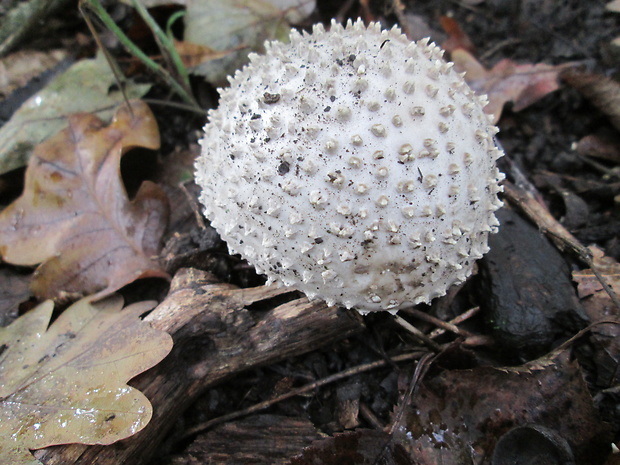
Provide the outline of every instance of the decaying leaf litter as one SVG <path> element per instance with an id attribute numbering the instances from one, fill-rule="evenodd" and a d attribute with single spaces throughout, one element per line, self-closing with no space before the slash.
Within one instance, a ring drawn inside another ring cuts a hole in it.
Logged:
<path id="1" fill-rule="evenodd" d="M 437 327 L 410 314 L 403 315 L 444 349 L 432 362 L 422 354 L 431 350 L 384 315 L 367 316 L 362 326 L 337 312 L 331 321 L 342 323 L 342 332 L 322 339 L 310 328 L 295 341 L 278 332 L 288 314 L 325 313 L 319 304 L 305 308 L 295 295 L 256 290 L 253 296 L 227 291 L 261 284 L 259 277 L 235 257 L 229 257 L 208 227 L 198 227 L 192 202 L 191 160 L 202 119 L 184 112 L 151 105 L 163 135 L 160 165 L 167 176 L 151 176 L 165 191 L 173 208 L 163 250 L 158 242 L 166 215 L 161 192 L 140 195 L 144 172 L 130 170 L 144 154 L 127 153 L 123 180 L 131 195 L 127 197 L 119 174 L 120 157 L 132 143 L 104 141 L 103 149 L 111 154 L 105 176 L 77 176 L 79 183 L 97 185 L 98 178 L 114 181 L 106 189 L 127 216 L 115 218 L 113 205 L 105 222 L 132 229 L 138 224 L 150 239 L 141 243 L 156 276 L 177 275 L 176 311 L 164 304 L 149 317 L 152 325 L 170 331 L 177 344 L 165 362 L 136 381 L 153 402 L 154 418 L 144 431 L 118 445 L 99 447 L 67 446 L 38 453 L 44 463 L 117 463 L 120 456 L 128 463 L 275 463 L 288 463 L 299 452 L 299 442 L 290 448 L 269 425 L 296 419 L 309 448 L 303 455 L 327 462 L 334 449 L 360 463 L 371 463 L 379 457 L 387 463 L 466 463 L 506 463 L 521 437 L 542 447 L 539 456 L 574 457 L 578 463 L 604 463 L 618 426 L 615 412 L 618 363 L 616 309 L 594 270 L 617 292 L 618 218 L 614 207 L 619 185 L 615 157 L 592 157 L 587 142 L 615 140 L 613 73 L 619 56 L 611 41 L 618 36 L 618 16 L 603 6 L 523 1 L 508 5 L 488 0 L 460 5 L 442 1 L 430 6 L 390 4 L 374 5 L 352 2 L 343 9 L 329 1 L 319 2 L 311 17 L 272 16 L 287 5 L 243 9 L 248 24 L 273 24 L 281 35 L 287 19 L 305 28 L 313 22 L 362 15 L 366 21 L 380 19 L 387 27 L 397 20 L 411 34 L 425 28 L 437 42 L 464 43 L 452 30 L 443 36 L 438 18 L 449 13 L 476 48 L 465 47 L 465 63 L 478 71 L 478 84 L 500 102 L 509 102 L 498 123 L 508 160 L 504 168 L 511 184 L 509 208 L 549 233 L 541 240 L 555 243 L 548 250 L 567 264 L 562 283 L 545 287 L 545 266 L 526 260 L 490 275 L 488 266 L 464 286 L 422 310 L 439 319 L 458 323 L 458 337 L 431 331 Z M 531 331 L 547 327 L 547 339 L 525 351 L 499 334 L 515 335 L 515 328 L 493 320 L 499 308 L 513 309 L 509 295 L 500 290 L 520 276 L 521 311 L 532 309 L 529 320 L 514 323 Z M 47 282 L 48 294 L 32 289 L 39 299 L 50 295 L 67 299 L 96 292 L 117 290 L 141 274 L 127 272 L 126 260 L 109 260 L 119 271 L 99 272 L 105 280 L 69 288 L 53 277 Z M 203 42 L 201 46 L 242 55 L 262 42 L 265 32 L 240 38 L 229 31 L 244 27 L 224 20 L 235 13 L 217 2 L 189 2 L 194 14 L 184 24 L 189 29 L 192 17 L 204 21 L 197 8 L 205 6 L 222 13 L 220 43 Z M 204 422 L 279 397 L 266 417 L 255 413 L 187 437 L 196 441 L 185 450 L 182 428 L 172 428 L 182 411 L 187 430 L 199 431 Z M 62 113 L 51 117 L 94 134 L 112 131 L 116 123 Z M 132 300 L 154 295 L 162 301 L 167 289 L 165 280 L 138 282 L 125 291 Z M 360 370 L 351 376 L 288 399 L 285 393 L 359 365 Z M 577 301 L 573 315 L 540 311 L 542 297 Z M 156 394 L 181 373 L 198 382 L 176 384 L 175 409 Z M 508 236 L 506 258 L 531 252 L 527 237 L 541 239 L 533 227 L 520 247 Z M 5 265 L 6 272 L 27 275 L 28 268 L 52 258 L 62 239 L 45 243 L 54 251 L 18 269 Z M 192 305 L 208 283 L 231 282 L 213 290 L 215 300 L 207 299 L 203 309 Z M 22 197 L 62 203 L 64 196 L 26 188 Z M 202 106 L 215 105 L 203 77 L 193 80 L 196 95 L 208 96 Z M 551 350 L 591 322 L 596 325 L 558 353 Z M 63 230 L 73 232 L 86 210 L 72 208 L 70 218 Z M 336 435 L 333 443 L 314 444 L 310 429 Z M 136 205 L 155 201 L 158 222 L 139 221 L 150 208 Z M 223 301 L 240 310 L 226 318 L 226 304 L 216 319 L 208 313 Z M 220 77 L 201 72 L 212 84 L 226 74 L 216 60 L 207 63 Z M 408 353 L 421 362 L 389 365 L 389 359 Z M 245 353 L 249 364 L 237 363 L 221 379 L 216 373 Z M 124 68 L 144 83 L 137 62 L 126 60 Z M 73 268 L 84 262 L 84 253 L 62 255 Z M 19 173 L 4 174 L 4 196 L 17 195 L 8 189 Z M 389 366 L 365 372 L 363 367 L 384 357 Z M 169 97 L 159 82 L 146 98 Z M 218 276 L 198 277 L 184 267 L 195 266 Z M 164 441 L 160 452 L 145 447 L 154 437 Z M 487 288 L 491 281 L 500 291 L 499 307 Z M 584 263 L 583 246 L 592 246 L 594 259 Z M 22 313 L 36 301 L 23 292 Z M 133 31 L 139 45 L 149 48 L 148 38 Z M 77 439 L 48 439 L 25 448 Z M 449 395 L 458 406 L 443 406 L 441 397 Z M 494 399 L 498 413 L 478 398 Z M 231 447 L 242 438 L 254 447 Z M 90 146 L 70 153 L 99 153 Z M 505 388 L 486 394 L 485 389 L 496 384 Z M 574 428 L 563 418 L 582 418 Z M 166 19 L 170 10 L 151 10 Z M 461 314 L 475 315 L 464 323 L 458 319 Z M 38 180 L 29 167 L 25 179 Z M 214 364 L 200 363 L 208 353 Z M 167 418 L 157 418 L 158 405 Z M 97 246 L 96 256 L 108 256 Z M 359 449 L 360 442 L 376 446 Z M 579 427 L 590 425 L 585 435 Z M 15 314 L 15 303 L 6 307 Z M 314 342 L 304 347 L 303 338 Z"/>

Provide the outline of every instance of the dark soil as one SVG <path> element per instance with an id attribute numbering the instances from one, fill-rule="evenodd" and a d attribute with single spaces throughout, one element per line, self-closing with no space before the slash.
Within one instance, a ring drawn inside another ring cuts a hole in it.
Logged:
<path id="1" fill-rule="evenodd" d="M 615 75 L 619 62 L 617 53 L 609 44 L 620 33 L 620 15 L 605 10 L 605 1 L 493 0 L 478 2 L 458 2 L 447 0 L 407 2 L 402 15 L 396 15 L 391 2 L 373 1 L 367 10 L 354 1 L 345 9 L 340 2 L 320 1 L 313 20 L 327 23 L 331 17 L 375 19 L 389 28 L 401 18 L 414 36 L 420 27 L 439 44 L 447 38 L 438 24 L 441 16 L 452 16 L 474 43 L 477 57 L 487 69 L 502 59 L 509 58 L 518 62 L 558 64 L 576 61 L 585 69 L 608 76 Z M 573 88 L 563 87 L 517 114 L 508 107 L 499 123 L 499 140 L 507 152 L 502 167 L 509 175 L 516 169 L 538 188 L 556 219 L 570 223 L 566 195 L 583 207 L 576 223 L 566 225 L 585 244 L 597 243 L 610 257 L 620 258 L 617 199 L 618 189 L 618 171 L 613 179 L 608 176 L 613 164 L 596 167 L 576 154 L 571 146 L 585 136 L 603 131 L 615 131 L 607 119 Z M 264 401 L 293 386 L 298 386 L 346 369 L 419 346 L 415 338 L 394 323 L 390 315 L 376 314 L 366 316 L 366 333 L 303 356 L 241 375 L 210 391 L 186 414 L 180 429 Z M 339 415 L 345 398 L 355 399 L 374 414 L 374 422 L 389 425 L 410 370 L 391 366 L 358 375 L 314 392 L 308 397 L 297 397 L 278 404 L 267 413 L 292 417 L 308 417 L 319 431 L 330 434 L 354 427 L 377 428 L 370 416 L 361 414 L 357 424 L 343 424 Z M 587 320 L 579 306 L 570 277 L 570 270 L 584 267 L 572 255 L 554 250 L 562 268 L 564 292 L 550 299 L 567 298 L 575 310 L 567 319 L 551 320 L 549 333 L 540 345 L 493 342 L 481 346 L 464 358 L 453 358 L 451 369 L 462 369 L 477 365 L 501 365 L 518 364 L 542 355 L 585 325 Z M 447 320 L 473 306 L 480 305 L 485 309 L 489 297 L 488 274 L 472 278 L 462 289 L 422 309 Z M 186 463 L 183 450 L 190 442 L 173 439 L 162 447 L 162 457 L 152 465 Z M 236 283 L 253 284 L 259 281 L 247 268 L 224 257 L 226 271 L 222 277 Z M 484 324 L 489 315 L 480 315 L 466 324 L 466 328 L 482 336 L 502 337 Z M 545 265 L 524 258 L 523 266 L 543 280 L 551 280 Z M 608 398 L 599 405 L 603 417 L 616 424 L 614 401 Z M 534 232 L 520 248 L 531 249 L 527 242 L 541 238 Z M 596 396 L 604 386 L 590 383 L 591 393 Z M 598 189 L 579 189 L 584 182 L 592 182 Z M 523 316 L 514 313 L 515 326 L 523 325 Z M 412 320 L 421 329 L 427 329 L 423 322 Z M 522 337 L 533 339 L 533 333 L 525 333 Z M 508 341 L 515 335 L 503 332 Z M 542 297 L 538 294 L 530 297 L 535 300 Z M 454 340 L 448 337 L 439 342 Z"/>
<path id="2" fill-rule="evenodd" d="M 616 76 L 620 62 L 620 51 L 609 44 L 620 35 L 620 15 L 605 10 L 605 0 L 488 0 L 484 1 L 424 0 L 403 2 L 404 10 L 396 15 L 396 0 L 352 1 L 318 0 L 317 10 L 302 28 L 316 22 L 328 23 L 332 17 L 377 20 L 388 28 L 402 19 L 414 36 L 420 28 L 440 45 L 447 37 L 440 27 L 441 16 L 452 16 L 474 43 L 476 56 L 487 69 L 505 57 L 521 63 L 578 63 L 585 69 L 606 76 Z M 586 135 L 616 132 L 609 120 L 577 91 L 566 85 L 524 110 L 514 113 L 508 105 L 499 123 L 499 140 L 507 153 L 500 165 L 512 181 L 517 171 L 538 189 L 554 217 L 564 224 L 585 245 L 596 243 L 608 256 L 620 260 L 619 172 L 617 163 L 599 160 L 594 163 L 576 153 L 572 146 Z M 188 463 L 236 463 L 231 459 L 200 462 L 187 452 L 195 439 L 204 440 L 210 432 L 183 439 L 184 430 L 210 419 L 252 406 L 294 388 L 352 367 L 413 350 L 430 351 L 388 314 L 373 314 L 365 317 L 365 331 L 360 335 L 286 361 L 241 374 L 206 393 L 182 417 L 165 443 L 159 445 L 153 465 L 178 465 Z M 563 317 L 544 315 L 547 331 L 535 345 L 523 343 L 532 333 L 516 336 L 510 327 L 499 330 L 489 326 L 489 302 L 494 291 L 489 263 L 482 263 L 480 273 L 447 296 L 419 309 L 446 321 L 477 305 L 483 310 L 463 325 L 470 336 L 464 346 L 464 338 L 446 335 L 435 340 L 438 344 L 453 343 L 453 353 L 443 361 L 442 369 L 465 369 L 481 366 L 518 365 L 544 355 L 587 325 L 588 319 L 580 305 L 569 272 L 586 267 L 575 256 L 552 247 L 550 254 L 560 261 L 561 278 L 549 275 L 544 261 L 527 260 L 514 270 L 504 270 L 507 275 L 530 272 L 541 280 L 559 279 L 549 286 L 561 293 Z M 386 367 L 368 371 L 277 404 L 262 413 L 310 420 L 316 431 L 329 435 L 357 427 L 376 429 L 381 425 L 390 425 L 406 394 L 415 366 L 389 363 Z M 227 254 L 225 246 L 210 228 L 200 229 L 194 220 L 191 209 L 182 195 L 173 191 L 172 200 L 183 204 L 173 215 L 173 231 L 187 233 L 186 242 L 170 246 L 170 255 L 185 253 L 182 260 L 168 262 L 172 271 L 181 266 L 201 266 L 225 281 L 244 287 L 262 284 L 263 280 L 244 262 Z M 610 439 L 619 439 L 620 417 L 615 391 L 608 395 L 602 391 L 617 388 L 618 354 L 611 354 L 606 366 L 614 374 L 603 383 L 597 375 L 600 366 L 590 359 L 597 350 L 586 337 L 574 347 L 599 414 L 610 424 Z M 162 163 L 166 171 L 174 152 L 194 147 L 204 121 L 183 111 L 153 106 L 163 132 Z M 215 90 L 195 78 L 196 93 L 206 107 L 218 104 Z M 507 251 L 506 255 L 535 249 L 529 241 L 541 239 L 550 245 L 533 227 L 517 250 Z M 136 25 L 127 8 L 118 6 L 114 16 L 129 28 Z M 543 307 L 549 306 L 539 299 L 557 300 L 555 295 L 533 294 L 525 297 Z M 435 326 L 405 314 L 406 319 L 426 333 Z M 142 168 L 127 165 L 123 174 L 129 185 Z M 88 34 L 72 15 L 68 27 Z M 168 90 L 156 87 L 149 98 L 163 98 Z M 231 451 L 243 440 L 230 432 Z M 515 327 L 523 328 L 523 321 L 513 314 Z M 509 308 L 519 308 L 514 301 L 501 302 Z M 358 406 L 347 414 L 347 401 Z M 526 221 L 517 211 L 515 222 Z M 531 327 L 537 331 L 541 324 L 536 320 Z M 603 463 L 605 450 L 595 463 Z M 244 463 L 270 463 L 268 459 Z M 311 444 L 312 434 L 308 434 L 306 447 Z M 504 342 L 497 338 L 508 332 Z"/>

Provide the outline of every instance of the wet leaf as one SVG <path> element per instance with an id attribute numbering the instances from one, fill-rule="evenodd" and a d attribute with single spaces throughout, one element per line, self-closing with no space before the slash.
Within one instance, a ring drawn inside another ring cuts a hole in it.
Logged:
<path id="1" fill-rule="evenodd" d="M 314 10 L 316 0 L 187 0 L 187 13 L 184 18 L 185 22 L 185 41 L 206 46 L 216 51 L 223 52 L 238 49 L 242 49 L 219 60 L 206 62 L 190 70 L 194 73 L 205 76 L 208 81 L 216 85 L 225 85 L 227 76 L 247 63 L 247 56 L 250 51 L 261 49 L 265 40 L 277 39 L 288 40 L 289 24 L 299 23 Z"/>
<path id="2" fill-rule="evenodd" d="M 155 149 L 159 147 L 159 133 L 154 117 L 146 104 L 137 101 L 132 103 L 133 116 L 125 105 L 119 108 L 111 124 L 105 127 L 100 119 L 88 113 L 69 117 L 69 127 L 36 148 L 27 168 L 24 193 L 0 214 L 0 251 L 5 261 L 20 265 L 34 265 L 43 262 L 35 272 L 32 289 L 40 298 L 62 297 L 68 294 L 86 295 L 97 292 L 99 297 L 112 292 L 140 277 L 165 276 L 156 259 L 168 215 L 167 198 L 159 187 L 148 181 L 144 182 L 134 199 L 130 202 L 120 177 L 120 156 L 132 147 Z"/>
<path id="3" fill-rule="evenodd" d="M 480 463 L 492 453 L 498 439 L 515 426 L 536 424 L 552 430 L 569 443 L 579 463 L 600 464 L 609 451 L 610 427 L 599 419 L 578 363 L 570 359 L 569 352 L 560 352 L 517 367 L 481 367 L 465 370 L 447 370 L 426 378 L 403 416 L 402 424 L 395 430 L 395 440 L 403 444 L 418 465 Z"/>
<path id="4" fill-rule="evenodd" d="M 467 73 L 465 79 L 478 94 L 486 94 L 490 102 L 485 109 L 486 113 L 494 115 L 494 123 L 500 119 L 504 103 L 513 102 L 513 110 L 518 112 L 559 88 L 558 75 L 568 65 L 556 66 L 544 64 L 518 64 L 508 59 L 504 59 L 499 62 L 490 70 L 486 70 L 473 55 L 462 48 L 452 51 L 451 58 L 455 65 L 456 70 Z"/>
<path id="5" fill-rule="evenodd" d="M 86 444 L 109 444 L 132 435 L 141 430 L 151 420 L 152 406 L 142 393 L 126 384 L 133 377 L 160 362 L 172 349 L 172 339 L 167 333 L 153 329 L 139 317 L 154 306 L 154 302 L 142 302 L 133 304 L 123 309 L 122 297 L 113 296 L 96 304 L 91 303 L 92 298 L 82 299 L 64 311 L 48 329 L 53 307 L 51 300 L 43 303 L 5 328 L 0 328 L 0 346 L 4 347 L 0 361 L 0 462 L 14 465 L 27 464 L 39 464 L 28 450 L 52 445 L 78 442 Z"/>
<path id="6" fill-rule="evenodd" d="M 102 55 L 96 59 L 82 60 L 71 67 L 42 90 L 31 97 L 16 111 L 12 117 L 0 130 L 0 174 L 26 165 L 34 147 L 52 135 L 67 127 L 69 115 L 79 112 L 94 113 L 106 121 L 110 120 L 117 105 L 123 102 L 123 94 L 118 90 L 114 90 L 116 86 L 114 76 Z M 150 84 L 136 84 L 131 81 L 126 81 L 125 88 L 129 98 L 139 98 L 150 89 Z"/>

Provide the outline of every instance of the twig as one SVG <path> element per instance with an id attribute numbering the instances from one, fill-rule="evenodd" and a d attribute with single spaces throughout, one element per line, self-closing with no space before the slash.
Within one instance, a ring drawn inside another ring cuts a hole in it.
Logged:
<path id="1" fill-rule="evenodd" d="M 481 63 L 487 60 L 494 54 L 504 47 L 521 43 L 521 39 L 517 38 L 510 38 L 499 42 L 479 56 L 478 59 Z"/>
<path id="2" fill-rule="evenodd" d="M 466 330 L 460 328 L 454 324 L 446 322 L 427 313 L 421 311 L 414 308 L 407 308 L 400 311 L 418 319 L 425 321 L 445 330 L 453 333 L 459 336 L 468 337 L 474 336 L 474 334 Z M 434 337 L 430 336 L 431 340 Z"/>
<path id="3" fill-rule="evenodd" d="M 436 343 L 425 334 L 398 315 L 394 315 L 395 322 L 415 336 L 418 339 L 430 348 L 437 353 L 441 351 L 441 346 Z"/>
<path id="4" fill-rule="evenodd" d="M 533 195 L 507 181 L 504 183 L 504 193 L 507 198 L 524 212 L 538 227 L 543 233 L 547 234 L 560 250 L 569 250 L 579 259 L 591 268 L 593 272 L 616 307 L 620 309 L 620 300 L 612 288 L 607 282 L 604 276 L 600 274 L 594 265 L 590 251 L 584 246 L 550 214 L 544 206 L 535 200 Z"/>
<path id="5" fill-rule="evenodd" d="M 437 356 L 439 354 L 426 353 L 419 361 L 414 371 L 407 393 L 406 393 L 403 401 L 388 430 L 388 434 L 393 434 L 394 430 L 401 424 L 402 417 L 410 404 L 413 398 L 419 384 L 424 377 L 430 366 Z"/>
<path id="6" fill-rule="evenodd" d="M 620 179 L 620 173 L 608 168 L 602 164 L 586 156 L 584 156 L 579 153 L 575 151 L 573 153 L 576 158 L 585 163 L 589 165 L 605 175 L 619 179 Z"/>
<path id="7" fill-rule="evenodd" d="M 360 413 L 365 420 L 375 429 L 379 430 L 383 430 L 385 426 L 368 406 L 364 402 L 360 402 L 359 409 Z"/>
<path id="8" fill-rule="evenodd" d="M 196 199 L 189 191 L 186 186 L 187 182 L 188 183 L 192 181 L 186 181 L 179 184 L 178 186 L 182 191 L 186 197 L 198 225 L 202 230 L 206 229 L 206 225 L 200 208 L 196 201 Z"/>
<path id="9" fill-rule="evenodd" d="M 186 111 L 195 113 L 202 116 L 207 116 L 207 111 L 201 108 L 197 108 L 193 106 L 186 104 L 180 102 L 168 101 L 157 99 L 142 98 L 142 100 L 150 105 L 157 105 L 170 107 Z"/>
<path id="10" fill-rule="evenodd" d="M 620 310 L 620 300 L 610 284 L 608 283 L 606 279 L 598 270 L 592 258 L 591 252 L 586 247 L 587 253 L 583 252 L 582 247 L 575 247 L 573 243 L 567 241 L 564 237 L 557 235 L 557 233 L 553 231 L 546 231 L 551 235 L 557 238 L 558 241 L 565 241 L 570 249 L 577 255 L 579 259 L 586 263 L 592 271 L 595 276 L 616 307 Z"/>
<path id="11" fill-rule="evenodd" d="M 604 324 L 609 324 L 620 325 L 620 320 L 616 319 L 602 319 L 591 324 L 581 330 L 570 338 L 554 349 L 554 352 L 560 352 L 566 349 L 576 341 L 584 335 L 592 330 L 596 326 Z"/>
<path id="12" fill-rule="evenodd" d="M 329 376 L 295 389 L 269 400 L 254 405 L 245 409 L 234 412 L 206 421 L 186 430 L 180 439 L 186 439 L 219 424 L 227 422 L 262 410 L 282 401 L 316 389 L 318 388 L 367 371 L 386 366 L 387 362 L 382 359 L 377 361 L 360 365 Z M 392 362 L 401 362 L 415 359 L 420 357 L 421 352 L 415 352 L 398 355 L 392 358 Z"/>
<path id="13" fill-rule="evenodd" d="M 476 315 L 480 311 L 480 307 L 476 306 L 455 317 L 455 318 L 449 321 L 450 324 L 455 326 L 462 323 L 472 317 Z M 433 340 L 446 332 L 443 328 L 437 328 L 430 333 L 429 336 Z"/>

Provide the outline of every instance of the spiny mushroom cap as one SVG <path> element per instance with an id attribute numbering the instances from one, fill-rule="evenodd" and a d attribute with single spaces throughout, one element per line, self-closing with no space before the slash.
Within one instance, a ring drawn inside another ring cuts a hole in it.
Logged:
<path id="1" fill-rule="evenodd" d="M 426 39 L 413 44 L 396 28 L 382 31 L 379 23 L 366 26 L 359 20 L 344 27 L 334 22 L 327 33 L 319 23 L 311 34 L 291 32 L 290 43 L 267 42 L 265 55 L 251 55 L 249 65 L 229 79 L 231 87 L 221 90 L 219 109 L 210 112 L 195 173 L 207 217 L 234 253 L 239 253 L 272 281 L 303 291 L 308 296 L 362 311 L 394 310 L 444 295 L 451 285 L 465 281 L 475 261 L 488 251 L 487 236 L 499 226 L 493 212 L 502 205 L 497 196 L 503 176 L 494 163 L 503 153 L 494 145 L 495 128 L 483 112 L 486 99 L 478 97 L 442 57 L 443 51 Z"/>

